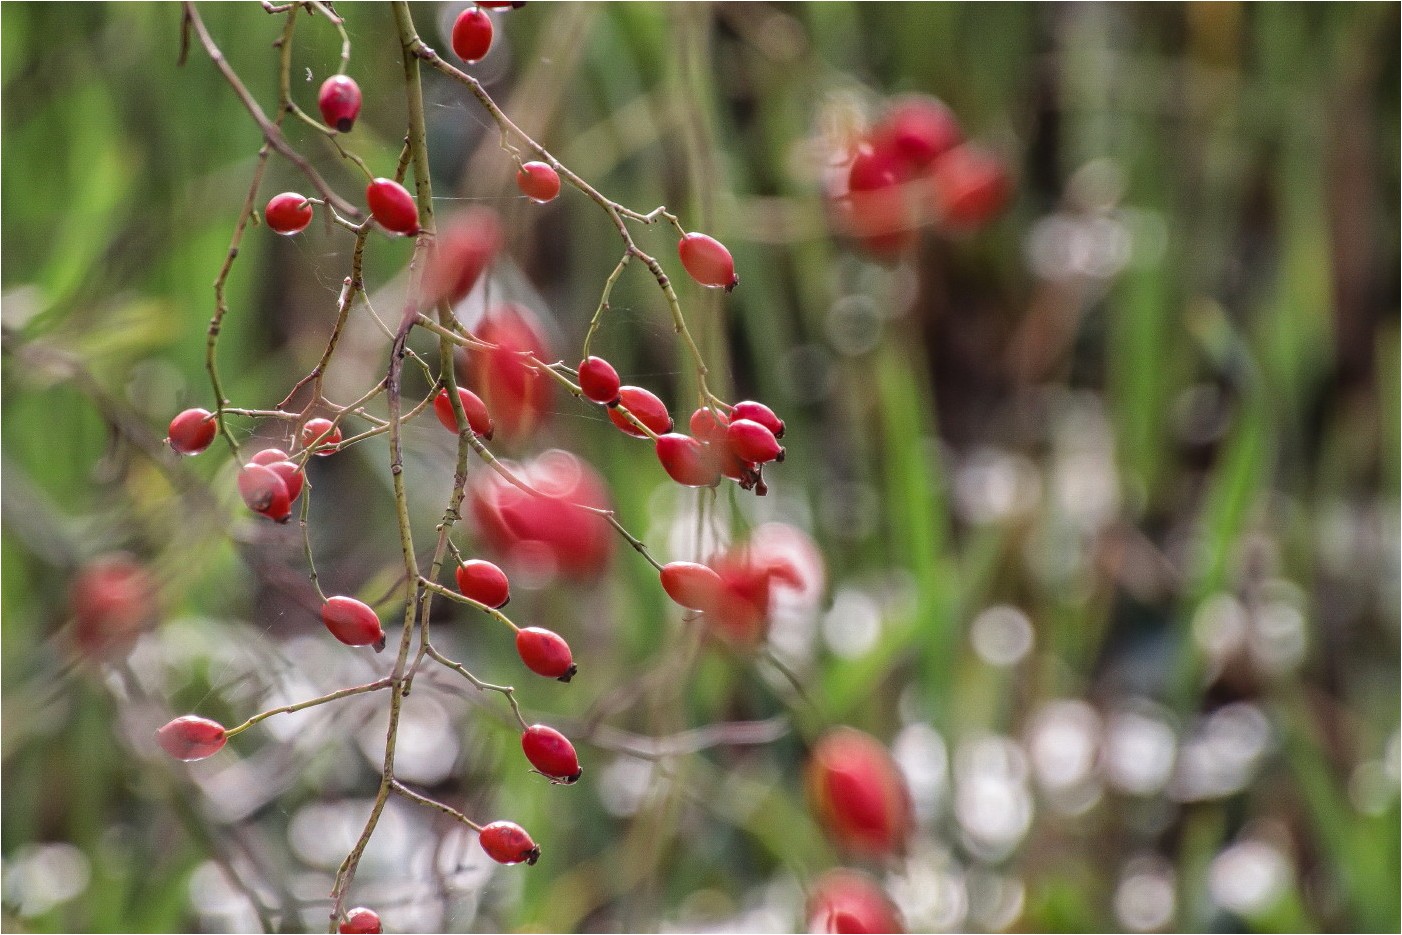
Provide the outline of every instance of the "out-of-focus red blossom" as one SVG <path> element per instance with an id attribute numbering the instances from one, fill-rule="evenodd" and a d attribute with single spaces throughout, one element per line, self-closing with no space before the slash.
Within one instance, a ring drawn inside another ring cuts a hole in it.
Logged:
<path id="1" fill-rule="evenodd" d="M 831 224 L 841 234 L 850 238 L 864 253 L 881 260 L 895 260 L 915 245 L 920 228 L 932 221 L 948 230 L 967 231 L 989 222 L 1006 204 L 1013 190 L 1009 174 L 1002 162 L 988 151 L 962 141 L 962 131 L 952 112 L 942 102 L 930 97 L 912 97 L 895 100 L 869 131 L 844 154 L 837 153 L 825 177 Z"/>
<path id="2" fill-rule="evenodd" d="M 515 304 L 508 304 L 492 309 L 472 330 L 476 337 L 495 346 L 492 350 L 471 349 L 467 356 L 472 376 L 469 383 L 477 388 L 501 431 L 510 439 L 520 439 L 541 426 L 548 416 L 554 384 L 552 378 L 531 368 L 521 353 L 528 350 L 538 360 L 549 362 L 555 359 L 547 344 L 538 319 L 529 309 Z"/>
<path id="3" fill-rule="evenodd" d="M 423 277 L 421 307 L 427 309 L 444 300 L 455 305 L 468 295 L 501 248 L 503 238 L 499 218 L 494 210 L 475 206 L 441 225 Z"/>
<path id="4" fill-rule="evenodd" d="M 96 559 L 81 568 L 70 585 L 69 598 L 74 621 L 73 639 L 78 651 L 94 659 L 106 653 L 126 653 L 143 630 L 154 623 L 158 615 L 155 580 L 131 555 L 115 554 Z"/>
<path id="5" fill-rule="evenodd" d="M 813 883 L 807 905 L 809 932 L 819 933 L 899 933 L 904 931 L 904 921 L 900 913 L 875 880 L 860 872 L 847 869 L 834 869 L 823 874 Z"/>
<path id="6" fill-rule="evenodd" d="M 526 571 L 532 579 L 565 578 L 578 581 L 593 579 L 605 569 L 614 545 L 613 531 L 602 517 L 579 507 L 584 506 L 608 509 L 611 503 L 603 480 L 593 468 L 566 450 L 548 450 L 529 462 L 505 465 L 543 497 L 524 492 L 493 471 L 478 471 L 468 489 L 470 507 L 485 545 L 506 564 Z"/>
<path id="7" fill-rule="evenodd" d="M 808 789 L 815 812 L 821 824 L 840 847 L 862 857 L 878 858 L 901 855 L 912 823 L 911 802 L 904 778 L 884 745 L 869 735 L 849 727 L 838 727 L 823 735 L 813 749 L 806 771 Z"/>
<path id="8" fill-rule="evenodd" d="M 709 563 L 721 579 L 721 586 L 712 606 L 704 609 L 713 632 L 730 643 L 745 647 L 756 647 L 766 636 L 778 600 L 786 598 L 811 605 L 819 599 L 825 586 L 825 569 L 821 554 L 809 536 L 797 528 L 781 523 L 766 523 L 755 529 L 748 541 L 734 545 L 726 552 L 712 558 Z"/>

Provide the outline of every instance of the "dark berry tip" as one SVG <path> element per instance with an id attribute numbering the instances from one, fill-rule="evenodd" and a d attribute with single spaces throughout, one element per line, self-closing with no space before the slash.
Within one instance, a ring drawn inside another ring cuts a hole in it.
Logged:
<path id="1" fill-rule="evenodd" d="M 786 450 L 781 447 L 777 455 L 774 460 L 777 462 L 783 462 L 785 458 Z"/>
<path id="2" fill-rule="evenodd" d="M 524 852 L 525 862 L 530 866 L 535 865 L 540 858 L 541 854 L 540 846 L 536 846 L 528 851 Z"/>
<path id="3" fill-rule="evenodd" d="M 567 671 L 556 679 L 557 681 L 568 684 L 577 673 L 578 669 L 577 665 L 571 664 Z"/>
<path id="4" fill-rule="evenodd" d="M 572 785 L 578 782 L 582 775 L 582 767 L 572 775 L 563 779 L 563 783 L 567 785 Z"/>
<path id="5" fill-rule="evenodd" d="M 379 653 L 383 652 L 387 644 L 386 636 L 382 635 L 373 646 L 375 652 Z"/>
<path id="6" fill-rule="evenodd" d="M 354 124 L 354 119 L 350 118 L 343 118 L 337 122 L 336 128 L 338 132 L 345 133 L 350 132 Z"/>

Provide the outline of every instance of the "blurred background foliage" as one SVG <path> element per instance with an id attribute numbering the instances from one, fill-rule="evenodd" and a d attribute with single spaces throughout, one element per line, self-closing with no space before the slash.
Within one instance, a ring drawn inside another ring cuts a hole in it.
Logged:
<path id="1" fill-rule="evenodd" d="M 805 529 L 822 547 L 829 579 L 822 601 L 778 613 L 772 640 L 814 702 L 806 707 L 768 669 L 714 648 L 683 681 L 607 722 L 644 735 L 790 712 L 793 728 L 770 746 L 716 749 L 655 764 L 582 743 L 586 781 L 567 791 L 525 781 L 495 699 L 432 691 L 408 704 L 407 777 L 477 815 L 510 817 L 533 829 L 547 856 L 535 869 L 485 867 L 457 833 L 394 801 L 352 896 L 400 930 L 793 930 L 810 876 L 837 861 L 801 801 L 804 749 L 823 724 L 848 722 L 890 743 L 909 778 L 921 826 L 905 861 L 873 867 L 915 930 L 1396 930 L 1398 926 L 1398 10 L 1395 4 L 533 4 L 497 16 L 497 48 L 475 71 L 521 125 L 612 198 L 643 211 L 662 203 L 733 249 L 743 285 L 727 298 L 683 284 L 682 300 L 727 398 L 766 399 L 789 420 L 789 455 L 765 500 L 735 499 L 726 520 L 736 531 L 773 519 Z M 260 145 L 255 126 L 197 45 L 181 68 L 179 6 L 4 3 L 0 10 L 3 80 L 3 911 L 9 930 L 160 931 L 322 927 L 330 878 L 373 794 L 382 707 L 346 705 L 252 731 L 218 758 L 185 770 L 152 753 L 150 730 L 187 710 L 234 723 L 263 707 L 365 679 L 385 663 L 324 644 L 295 531 L 254 524 L 236 503 L 227 448 L 179 463 L 160 443 L 173 412 L 212 403 L 203 358 L 212 290 Z M 977 235 L 926 237 L 910 260 L 890 267 L 860 258 L 828 232 L 821 193 L 824 134 L 909 91 L 938 95 L 1018 178 L 1011 209 Z M 571 360 L 619 249 L 602 212 L 572 191 L 543 209 L 517 197 L 495 133 L 462 89 L 425 76 L 439 210 L 482 200 L 511 222 L 510 252 L 493 282 L 543 319 L 556 355 Z M 507 640 L 456 608 L 439 608 L 453 646 L 486 678 L 516 681 L 528 711 L 573 724 L 675 650 L 676 619 L 644 563 L 620 549 L 601 581 L 524 592 L 516 614 L 571 636 L 584 673 L 571 687 L 525 683 Z M 349 235 L 317 225 L 293 240 L 252 228 L 232 277 L 219 362 L 235 405 L 271 407 L 319 357 L 348 261 Z M 313 466 L 313 541 L 326 586 L 367 596 L 391 588 L 398 551 L 382 440 Z M 593 409 L 557 397 L 550 425 L 505 453 L 568 447 L 600 469 L 626 524 L 671 557 L 690 557 L 695 505 L 666 484 L 649 447 L 620 437 Z M 74 659 L 69 588 L 79 568 L 116 551 L 149 567 L 162 619 L 127 658 Z M 654 284 L 636 268 L 623 277 L 597 348 L 686 416 L 690 379 Z M 390 174 L 405 127 L 399 53 L 387 5 L 345 8 L 366 112 L 349 141 L 379 174 Z M 275 107 L 277 21 L 252 3 L 201 7 L 212 33 L 265 110 Z M 429 421 L 407 433 L 418 530 L 428 537 L 451 476 L 449 440 Z M 294 93 L 307 109 L 340 48 L 325 20 L 303 17 L 296 36 Z M 373 329 L 354 333 L 329 389 L 348 401 L 383 372 L 386 344 Z M 391 308 L 411 245 L 373 237 L 365 276 L 377 307 Z M 364 180 L 293 120 L 288 135 L 353 202 Z M 415 6 L 420 34 L 440 49 L 460 4 Z M 274 156 L 260 199 L 305 183 Z M 641 242 L 675 269 L 672 239 L 659 229 Z M 275 442 L 277 425 L 238 428 Z"/>

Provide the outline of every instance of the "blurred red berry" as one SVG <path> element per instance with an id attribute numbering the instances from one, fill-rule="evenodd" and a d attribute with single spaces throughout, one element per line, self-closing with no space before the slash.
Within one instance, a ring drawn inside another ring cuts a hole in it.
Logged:
<path id="1" fill-rule="evenodd" d="M 264 219 L 270 229 L 282 235 L 293 235 L 305 229 L 312 222 L 314 215 L 313 207 L 304 195 L 293 192 L 286 192 L 274 196 L 267 203 L 264 210 Z"/>
<path id="2" fill-rule="evenodd" d="M 342 439 L 341 429 L 326 418 L 316 418 L 308 421 L 304 426 L 301 435 L 304 447 L 321 449 L 315 452 L 319 456 L 328 456 L 336 452 Z"/>
<path id="3" fill-rule="evenodd" d="M 241 497 L 250 509 L 278 522 L 285 522 L 290 516 L 291 496 L 284 480 L 268 466 L 250 463 L 239 472 L 237 484 Z"/>
<path id="4" fill-rule="evenodd" d="M 930 97 L 911 97 L 897 101 L 871 130 L 870 137 L 875 148 L 896 154 L 914 170 L 923 170 L 962 141 L 962 132 L 953 112 L 942 102 Z"/>
<path id="5" fill-rule="evenodd" d="M 354 935 L 376 935 L 383 931 L 381 920 L 377 913 L 370 909 L 363 907 L 358 907 L 350 910 L 346 913 L 345 920 L 341 922 L 338 929 L 339 933 L 354 933 Z"/>
<path id="6" fill-rule="evenodd" d="M 156 582 L 145 568 L 130 556 L 118 554 L 97 559 L 82 567 L 75 576 L 69 588 L 69 600 L 74 622 L 74 642 L 80 651 L 91 657 L 100 659 L 110 653 L 125 653 L 140 633 L 156 621 L 158 614 Z"/>
<path id="7" fill-rule="evenodd" d="M 324 122 L 342 133 L 351 131 L 362 106 L 362 94 L 356 82 L 346 75 L 334 75 L 327 79 L 321 86 L 318 97 L 318 105 Z"/>
<path id="8" fill-rule="evenodd" d="M 522 734 L 522 748 L 528 760 L 537 771 L 557 782 L 564 784 L 574 784 L 582 774 L 575 748 L 564 735 L 548 726 L 538 724 L 530 727 Z"/>
<path id="9" fill-rule="evenodd" d="M 904 921 L 896 907 L 877 883 L 865 874 L 845 868 L 827 871 L 813 882 L 807 904 L 809 931 L 820 933 L 900 933 L 904 931 Z"/>
<path id="10" fill-rule="evenodd" d="M 215 721 L 195 716 L 182 716 L 169 722 L 156 732 L 157 742 L 170 756 L 183 761 L 195 761 L 210 757 L 224 747 L 227 741 L 226 729 Z"/>
<path id="11" fill-rule="evenodd" d="M 684 608 L 705 612 L 715 606 L 724 585 L 716 571 L 706 565 L 692 562 L 670 562 L 660 570 L 660 579 L 663 589 L 672 600 Z"/>
<path id="12" fill-rule="evenodd" d="M 634 386 L 624 386 L 619 389 L 620 406 L 632 414 L 637 420 L 657 434 L 662 435 L 671 432 L 674 424 L 671 416 L 662 400 L 646 389 Z M 619 429 L 632 436 L 646 439 L 646 434 L 634 426 L 618 409 L 611 409 L 608 413 L 608 417 Z"/>
<path id="13" fill-rule="evenodd" d="M 728 426 L 730 417 L 723 412 L 703 406 L 695 410 L 689 420 L 689 428 L 692 435 L 707 444 L 724 443 L 726 426 Z"/>
<path id="14" fill-rule="evenodd" d="M 440 227 L 427 263 L 423 280 L 423 308 L 431 308 L 443 300 L 454 306 L 469 294 L 501 248 L 502 236 L 500 221 L 495 211 L 484 207 L 474 207 L 445 222 Z"/>
<path id="15" fill-rule="evenodd" d="M 718 461 L 700 441 L 687 435 L 676 433 L 660 435 L 656 442 L 656 452 L 660 462 L 669 476 L 680 485 L 691 487 L 710 487 L 720 483 L 721 476 Z"/>
<path id="16" fill-rule="evenodd" d="M 473 64 L 485 57 L 491 47 L 493 36 L 493 26 L 490 16 L 475 6 L 470 6 L 457 17 L 452 28 L 451 43 L 454 53 L 466 63 Z"/>
<path id="17" fill-rule="evenodd" d="M 500 608 L 509 602 L 510 590 L 508 578 L 498 566 L 488 561 L 473 558 L 459 566 L 456 570 L 455 575 L 460 593 L 476 602 L 491 608 Z"/>
<path id="18" fill-rule="evenodd" d="M 732 256 L 725 246 L 708 235 L 692 232 L 684 235 L 679 242 L 678 251 L 683 266 L 693 279 L 705 287 L 724 288 L 729 293 L 739 282 Z"/>
<path id="19" fill-rule="evenodd" d="M 520 826 L 508 821 L 496 821 L 482 828 L 479 837 L 479 842 L 486 853 L 494 860 L 503 864 L 512 864 L 524 862 L 533 866 L 540 858 L 540 849 Z"/>
<path id="20" fill-rule="evenodd" d="M 418 209 L 413 197 L 404 186 L 389 178 L 376 178 L 368 184 L 366 191 L 367 204 L 375 221 L 390 232 L 406 235 L 416 234 L 419 229 Z"/>
<path id="21" fill-rule="evenodd" d="M 217 425 L 211 413 L 204 409 L 192 408 L 183 411 L 173 418 L 169 424 L 167 440 L 172 450 L 182 455 L 196 455 L 207 449 L 217 433 Z"/>
<path id="22" fill-rule="evenodd" d="M 535 313 L 521 305 L 507 304 L 494 309 L 477 324 L 474 332 L 479 339 L 493 345 L 494 349 L 472 349 L 468 355 L 474 377 L 472 382 L 488 405 L 499 427 L 510 440 L 523 438 L 545 422 L 550 412 L 554 381 L 526 360 L 525 353 L 544 363 L 555 359 L 548 346 Z"/>
<path id="23" fill-rule="evenodd" d="M 568 643 L 556 633 L 547 629 L 535 627 L 527 627 L 519 630 L 516 635 L 516 645 L 518 653 L 527 667 L 536 673 L 563 682 L 569 682 L 577 672 Z"/>
<path id="24" fill-rule="evenodd" d="M 848 727 L 838 727 L 826 733 L 813 748 L 806 770 L 809 793 L 819 821 L 840 847 L 864 857 L 877 858 L 902 854 L 911 825 L 911 804 L 904 779 L 886 748 L 872 736 Z"/>
<path id="25" fill-rule="evenodd" d="M 538 203 L 547 203 L 557 197 L 561 188 L 561 181 L 555 169 L 544 162 L 533 161 L 525 163 L 519 168 L 516 179 L 519 190 L 529 198 Z"/>
<path id="26" fill-rule="evenodd" d="M 592 401 L 610 406 L 620 401 L 620 379 L 614 367 L 607 361 L 599 357 L 591 356 L 581 362 L 578 368 L 579 384 L 584 396 Z"/>
<path id="27" fill-rule="evenodd" d="M 489 441 L 493 438 L 494 425 L 485 403 L 475 394 L 460 385 L 456 390 L 467 419 L 469 428 L 476 434 Z M 457 417 L 446 388 L 442 388 L 435 398 L 433 406 L 436 417 L 444 427 L 455 434 L 458 432 Z"/>
<path id="28" fill-rule="evenodd" d="M 932 170 L 938 215 L 945 226 L 955 230 L 969 230 L 987 223 L 1006 206 L 1012 193 L 1011 180 L 1001 160 L 990 152 L 972 144 L 966 144 L 948 152 L 935 163 Z"/>
<path id="29" fill-rule="evenodd" d="M 322 606 L 322 621 L 336 639 L 349 646 L 374 646 L 377 652 L 384 648 L 385 635 L 379 618 L 370 606 L 356 599 L 344 596 L 332 596 Z"/>

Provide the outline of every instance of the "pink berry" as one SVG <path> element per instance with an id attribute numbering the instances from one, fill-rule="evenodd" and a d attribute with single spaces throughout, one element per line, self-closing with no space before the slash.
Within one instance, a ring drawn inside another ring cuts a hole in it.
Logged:
<path id="1" fill-rule="evenodd" d="M 377 178 L 367 185 L 366 196 L 373 219 L 390 232 L 406 235 L 416 234 L 419 229 L 418 209 L 413 197 L 403 186 L 391 179 Z"/>
<path id="2" fill-rule="evenodd" d="M 466 562 L 457 568 L 455 575 L 459 590 L 465 596 L 490 608 L 500 608 L 509 602 L 510 596 L 509 580 L 505 574 L 497 565 L 485 560 L 474 559 Z"/>
<path id="3" fill-rule="evenodd" d="M 293 235 L 305 229 L 313 221 L 314 214 L 312 205 L 303 195 L 293 192 L 286 192 L 275 196 L 268 201 L 264 211 L 264 219 L 270 229 L 282 235 Z"/>
<path id="4" fill-rule="evenodd" d="M 276 447 L 261 450 L 250 457 L 250 463 L 266 466 L 276 462 L 289 460 L 288 452 Z"/>
<path id="5" fill-rule="evenodd" d="M 842 868 L 826 872 L 814 882 L 808 901 L 809 932 L 842 933 L 899 933 L 904 931 L 904 921 L 899 912 L 878 884 L 866 874 Z"/>
<path id="6" fill-rule="evenodd" d="M 722 288 L 729 292 L 739 283 L 732 256 L 725 246 L 708 235 L 692 232 L 684 235 L 679 242 L 678 251 L 682 264 L 693 279 L 704 286 Z"/>
<path id="7" fill-rule="evenodd" d="M 485 403 L 475 394 L 463 387 L 458 387 L 457 392 L 468 421 L 468 425 L 472 432 L 490 441 L 494 433 L 494 425 Z M 439 392 L 434 401 L 434 411 L 441 424 L 455 435 L 458 431 L 456 415 L 445 387 Z"/>
<path id="8" fill-rule="evenodd" d="M 762 424 L 746 419 L 736 419 L 731 421 L 726 432 L 728 444 L 735 455 L 745 461 L 757 464 L 783 460 L 785 451 L 778 443 L 773 433 Z"/>
<path id="9" fill-rule="evenodd" d="M 620 401 L 620 379 L 614 367 L 602 358 L 591 356 L 581 362 L 578 367 L 579 385 L 585 397 L 600 404 L 612 406 Z"/>
<path id="10" fill-rule="evenodd" d="M 341 430 L 329 420 L 324 418 L 315 418 L 307 422 L 304 426 L 301 434 L 302 442 L 305 447 L 321 449 L 316 451 L 317 456 L 328 456 L 336 452 L 342 439 Z"/>
<path id="11" fill-rule="evenodd" d="M 692 562 L 672 562 L 661 568 L 660 579 L 664 590 L 673 601 L 687 609 L 705 611 L 714 606 L 723 586 L 722 580 L 716 571 L 705 565 Z"/>
<path id="12" fill-rule="evenodd" d="M 961 142 L 962 133 L 957 120 L 948 107 L 936 99 L 923 97 L 911 97 L 896 103 L 870 132 L 874 148 L 896 153 L 913 169 L 922 170 Z"/>
<path id="13" fill-rule="evenodd" d="M 643 388 L 632 386 L 624 386 L 619 389 L 620 406 L 626 409 L 640 422 L 659 435 L 670 432 L 674 424 L 665 404 L 654 394 Z M 647 437 L 645 433 L 638 429 L 615 408 L 608 411 L 609 419 L 621 430 L 630 435 L 641 438 Z"/>
<path id="14" fill-rule="evenodd" d="M 524 862 L 533 866 L 540 858 L 540 849 L 520 826 L 508 821 L 496 821 L 482 828 L 479 837 L 479 842 L 486 853 L 494 860 L 503 864 L 512 864 Z"/>
<path id="15" fill-rule="evenodd" d="M 469 64 L 476 63 L 486 56 L 491 46 L 493 38 L 493 26 L 490 16 L 475 6 L 470 6 L 459 15 L 453 25 L 451 36 L 451 43 L 454 53 L 461 59 Z"/>
<path id="16" fill-rule="evenodd" d="M 721 476 L 718 462 L 701 442 L 690 436 L 678 433 L 669 433 L 659 437 L 656 443 L 656 450 L 659 461 L 672 479 L 683 486 L 694 487 L 710 487 L 719 483 Z"/>
<path id="17" fill-rule="evenodd" d="M 731 413 L 731 419 L 747 419 L 758 423 L 764 426 L 778 439 L 784 438 L 785 424 L 768 406 L 755 401 L 747 400 L 735 404 Z"/>
<path id="18" fill-rule="evenodd" d="M 295 502 L 303 488 L 305 481 L 305 475 L 295 462 L 289 461 L 267 463 L 267 468 L 277 474 L 286 487 L 289 503 Z"/>
<path id="19" fill-rule="evenodd" d="M 353 935 L 377 935 L 383 931 L 381 920 L 377 913 L 370 909 L 363 907 L 358 907 L 350 910 L 346 913 L 345 920 L 341 922 L 338 929 L 339 933 L 353 933 Z"/>
<path id="20" fill-rule="evenodd" d="M 538 724 L 530 727 L 522 734 L 522 748 L 528 760 L 536 770 L 554 781 L 563 784 L 574 784 L 582 774 L 574 747 L 564 735 L 548 726 Z"/>
<path id="21" fill-rule="evenodd" d="M 196 716 L 182 716 L 171 721 L 157 731 L 157 740 L 162 749 L 174 758 L 184 761 L 194 761 L 204 759 L 218 752 L 227 742 L 226 728 L 214 721 Z"/>
<path id="22" fill-rule="evenodd" d="M 943 223 L 951 228 L 963 230 L 977 227 L 988 222 L 1004 208 L 1012 194 L 1012 184 L 1001 161 L 990 152 L 970 143 L 949 151 L 935 163 L 932 169 L 937 207 Z"/>
<path id="23" fill-rule="evenodd" d="M 806 779 L 811 800 L 821 823 L 842 848 L 864 856 L 879 857 L 900 854 L 912 823 L 911 803 L 903 775 L 884 745 L 869 735 L 849 727 L 838 727 L 827 732 L 815 745 L 806 768 Z"/>
<path id="24" fill-rule="evenodd" d="M 384 648 L 385 635 L 378 616 L 370 606 L 356 599 L 344 596 L 332 596 L 322 607 L 322 620 L 334 637 L 346 645 L 355 646 L 373 645 L 377 652 Z"/>
<path id="25" fill-rule="evenodd" d="M 286 484 L 279 474 L 267 466 L 250 463 L 239 472 L 237 484 L 241 497 L 250 509 L 278 522 L 286 522 L 290 515 L 291 496 Z"/>
<path id="26" fill-rule="evenodd" d="M 561 186 L 559 175 L 554 168 L 543 162 L 534 161 L 525 163 L 519 169 L 516 178 L 517 184 L 522 193 L 538 203 L 547 203 L 558 196 Z"/>
<path id="27" fill-rule="evenodd" d="M 207 449 L 217 433 L 217 426 L 212 414 L 203 409 L 194 408 L 183 411 L 173 418 L 169 426 L 167 440 L 173 450 L 182 455 L 196 455 Z"/>
<path id="28" fill-rule="evenodd" d="M 726 427 L 731 419 L 723 412 L 705 407 L 700 407 L 694 411 L 689 420 L 689 427 L 692 435 L 707 444 L 715 444 L 719 442 L 724 442 Z"/>
<path id="29" fill-rule="evenodd" d="M 356 82 L 346 75 L 333 75 L 322 84 L 318 97 L 318 105 L 324 121 L 328 125 L 343 133 L 351 131 L 362 105 L 362 94 Z"/>
<path id="30" fill-rule="evenodd" d="M 517 631 L 516 646 L 522 660 L 532 672 L 568 683 L 577 672 L 568 643 L 556 633 L 545 628 L 529 627 Z"/>

